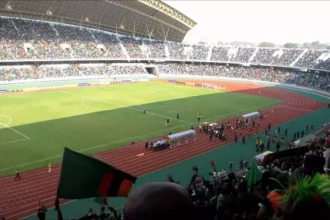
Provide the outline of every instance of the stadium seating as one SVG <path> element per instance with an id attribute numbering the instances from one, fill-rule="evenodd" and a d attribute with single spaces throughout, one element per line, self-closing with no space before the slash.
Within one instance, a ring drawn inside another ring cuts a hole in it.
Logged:
<path id="1" fill-rule="evenodd" d="M 26 80 L 58 79 L 63 78 L 77 77 L 82 78 L 91 76 L 96 77 L 106 77 L 106 78 L 110 76 L 114 77 L 124 75 L 135 75 L 148 74 L 145 68 L 141 66 L 133 65 L 116 65 L 111 65 L 99 64 L 97 65 L 52 65 L 30 66 L 22 66 L 6 67 L 0 68 L 0 82 L 12 82 L 16 81 L 18 82 Z"/>
<path id="2" fill-rule="evenodd" d="M 12 19 L 0 17 L 0 22 L 2 29 L 0 33 L 0 56 L 1 60 L 43 59 L 94 59 L 101 58 L 116 59 L 120 58 L 125 59 L 129 58 L 134 59 L 164 59 L 166 58 L 178 60 L 196 60 L 205 61 L 230 62 L 258 64 L 277 66 L 291 66 L 311 69 L 330 70 L 330 66 L 329 51 L 325 50 L 303 49 L 259 48 L 243 47 L 232 47 L 228 46 L 222 47 L 214 46 L 211 50 L 209 45 L 187 45 L 176 42 L 167 42 L 156 40 L 141 39 L 125 36 L 119 36 L 101 31 L 72 26 L 21 19 Z"/>
<path id="3" fill-rule="evenodd" d="M 287 191 L 294 190 L 298 188 L 304 192 L 309 192 L 313 193 L 317 186 L 315 185 L 322 183 L 324 192 L 328 191 L 327 187 L 330 182 L 329 177 L 325 173 L 329 172 L 330 164 L 330 136 L 329 123 L 325 123 L 324 127 L 316 134 L 314 139 L 308 141 L 306 146 L 298 148 L 290 147 L 291 149 L 285 150 L 279 153 L 272 153 L 266 160 L 266 156 L 263 161 L 254 160 L 248 169 L 248 161 L 240 160 L 239 164 L 229 164 L 228 170 L 216 168 L 213 161 L 209 161 L 209 177 L 199 175 L 199 169 L 197 165 L 193 166 L 191 171 L 187 170 L 187 177 L 191 172 L 193 173 L 189 185 L 180 186 L 180 177 L 173 178 L 169 173 L 167 180 L 173 184 L 160 183 L 154 184 L 150 183 L 147 189 L 144 185 L 139 190 L 137 189 L 129 196 L 126 204 L 130 204 L 132 199 L 136 204 L 136 193 L 142 202 L 151 197 L 145 198 L 144 193 L 149 194 L 144 190 L 149 190 L 159 193 L 166 187 L 171 187 L 174 192 L 176 188 L 187 191 L 186 195 L 192 203 L 194 216 L 188 219 L 204 219 L 208 220 L 219 219 L 224 219 L 228 220 L 237 219 L 251 219 L 255 220 L 260 219 L 280 219 L 284 220 L 289 219 L 302 219 L 295 216 L 299 213 L 295 211 L 300 205 L 304 207 L 305 203 L 309 204 L 307 210 L 306 207 L 303 215 L 318 216 L 318 219 L 325 220 L 330 217 L 328 204 L 324 206 L 319 207 L 314 199 L 311 204 L 308 200 L 313 198 L 306 195 L 305 200 L 297 199 L 293 194 L 287 194 L 286 199 L 297 202 L 297 205 L 287 210 L 288 201 L 284 199 L 284 203 L 274 202 Z M 147 205 L 146 203 L 138 203 L 133 206 L 129 206 L 122 210 L 115 210 L 111 207 L 105 206 L 113 214 L 104 214 L 104 205 L 101 209 L 101 215 L 91 209 L 87 215 L 79 219 L 95 219 L 99 218 L 106 219 L 111 216 L 115 220 L 125 219 L 125 215 L 130 220 L 131 215 L 135 213 L 138 207 Z M 190 214 L 186 211 L 179 213 L 180 209 L 173 214 L 171 206 L 166 206 L 166 197 L 156 204 L 159 208 L 155 211 L 152 204 L 148 205 L 153 210 L 152 216 L 156 216 L 162 213 L 160 207 L 165 207 L 164 212 L 169 212 L 173 219 L 185 219 L 182 215 L 186 217 Z M 310 213 L 313 204 L 318 207 L 319 212 Z M 144 215 L 139 212 L 140 219 L 149 219 L 145 213 L 150 210 L 144 209 L 145 218 L 140 218 Z M 249 171 L 254 173 L 252 179 L 249 175 Z M 284 218 L 283 215 L 290 215 L 291 218 Z M 313 179 L 300 179 L 308 176 Z M 326 193 L 319 195 L 326 198 Z M 175 194 L 179 198 L 181 194 Z M 157 198 L 160 195 L 153 195 Z M 327 201 L 319 200 L 326 203 Z M 301 181 L 305 182 L 303 185 Z"/>
<path id="4" fill-rule="evenodd" d="M 199 64 L 165 64 L 157 66 L 160 75 L 164 75 L 165 76 L 169 74 L 180 75 L 187 75 L 208 76 L 225 77 L 260 80 L 269 82 L 284 83 L 297 85 L 320 90 L 330 91 L 330 75 L 322 73 L 316 73 L 302 72 L 295 70 L 274 69 L 265 67 L 254 67 L 232 66 L 217 65 Z M 68 77 L 79 77 L 83 78 L 87 76 L 100 77 L 101 76 L 105 77 L 125 75 L 144 74 L 148 74 L 146 69 L 144 66 L 130 65 L 115 65 L 97 64 L 88 66 L 80 65 L 56 65 L 24 66 L 0 67 L 0 82 L 10 82 L 26 80 L 49 79 Z"/>

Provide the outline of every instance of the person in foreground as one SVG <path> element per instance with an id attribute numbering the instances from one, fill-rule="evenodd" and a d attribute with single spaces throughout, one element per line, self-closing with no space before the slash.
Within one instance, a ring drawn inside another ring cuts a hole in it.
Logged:
<path id="1" fill-rule="evenodd" d="M 328 220 L 330 219 L 330 180 L 329 176 L 322 174 L 317 174 L 313 177 L 307 176 L 302 177 L 298 179 L 295 185 L 291 185 L 280 198 L 281 203 L 279 207 L 275 213 L 273 219 L 288 220 L 303 220 L 307 219 Z"/>
<path id="2" fill-rule="evenodd" d="M 187 219 L 192 220 L 194 215 L 194 206 L 191 198 L 187 190 L 182 186 L 178 184 L 170 182 L 152 182 L 144 185 L 134 190 L 128 197 L 124 210 L 124 219 L 127 220 L 172 220 L 178 220 Z"/>

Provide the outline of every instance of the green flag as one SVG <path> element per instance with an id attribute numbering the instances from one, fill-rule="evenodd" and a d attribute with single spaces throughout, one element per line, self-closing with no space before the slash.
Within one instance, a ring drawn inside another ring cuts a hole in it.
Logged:
<path id="1" fill-rule="evenodd" d="M 249 186 L 253 185 L 254 183 L 260 179 L 262 174 L 261 173 L 257 166 L 256 162 L 254 161 L 253 161 L 249 171 L 247 179 L 248 185 Z"/>
<path id="2" fill-rule="evenodd" d="M 67 148 L 65 148 L 63 157 L 61 173 L 57 191 L 57 197 L 67 199 L 78 199 L 100 197 L 127 197 L 132 187 L 137 178 L 103 162 L 93 158 L 73 151 Z"/>

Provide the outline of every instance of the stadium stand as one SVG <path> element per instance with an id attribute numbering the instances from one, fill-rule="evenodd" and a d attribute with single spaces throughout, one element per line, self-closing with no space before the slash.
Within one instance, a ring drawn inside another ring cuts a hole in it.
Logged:
<path id="1" fill-rule="evenodd" d="M 167 58 L 165 51 L 165 46 L 166 48 L 165 42 L 161 41 L 149 40 L 145 40 L 144 43 L 149 49 L 149 58 L 159 59 L 163 59 Z"/>
<path id="2" fill-rule="evenodd" d="M 239 49 L 238 47 L 238 51 L 235 57 L 231 60 L 232 62 L 247 63 L 249 62 L 249 60 L 256 49 L 257 48 L 244 48 L 240 47 Z"/>
<path id="3" fill-rule="evenodd" d="M 213 47 L 212 51 L 212 55 L 211 60 L 214 61 L 220 61 L 225 62 L 229 60 L 228 53 L 229 47 Z"/>
<path id="4" fill-rule="evenodd" d="M 260 48 L 257 53 L 256 55 L 252 61 L 252 63 L 261 64 L 270 64 L 272 62 L 273 56 L 276 50 L 277 49 L 271 48 Z"/>
<path id="5" fill-rule="evenodd" d="M 184 45 L 180 43 L 176 42 L 172 42 L 167 44 L 169 49 L 169 54 L 170 58 L 180 60 L 187 60 L 187 56 L 184 53 Z"/>
<path id="6" fill-rule="evenodd" d="M 42 22 L 31 20 L 0 17 L 2 29 L 0 33 L 1 45 L 1 49 L 0 56 L 2 60 L 19 60 L 32 59 L 36 60 L 51 59 L 128 59 L 159 59 L 190 60 L 207 61 L 208 56 L 213 61 L 225 63 L 247 63 L 261 65 L 292 67 L 330 71 L 329 56 L 330 52 L 326 50 L 301 49 L 261 48 L 227 47 L 214 47 L 210 51 L 210 46 L 204 45 L 188 45 L 177 42 L 157 40 L 151 40 L 144 38 L 138 38 L 127 36 L 121 36 L 113 33 L 62 24 Z"/>
<path id="7" fill-rule="evenodd" d="M 198 64 L 165 64 L 163 65 L 157 65 L 159 74 L 165 76 L 169 74 L 180 75 L 187 75 L 210 76 L 235 78 L 246 79 L 260 80 L 268 82 L 272 82 L 296 85 L 321 90 L 330 91 L 330 78 L 329 74 L 309 72 L 302 72 L 292 69 L 276 69 L 265 67 L 254 67 L 232 66 L 220 65 Z M 25 80 L 52 79 L 67 77 L 79 77 L 84 78 L 85 76 L 98 77 L 113 77 L 117 75 L 131 75 L 148 74 L 145 66 L 130 64 L 129 65 L 121 64 L 108 65 L 103 63 L 87 66 L 81 65 L 59 65 L 23 66 L 12 66 L 0 67 L 0 82 L 12 82 Z"/>
<path id="8" fill-rule="evenodd" d="M 160 74 L 193 75 L 198 75 L 202 76 L 206 75 L 210 76 L 227 77 L 246 79 L 250 79 L 266 81 L 271 82 L 278 82 L 291 84 L 329 91 L 330 79 L 328 74 L 318 74 L 305 72 L 301 72 L 293 69 L 282 70 L 284 69 L 275 69 L 264 67 L 253 67 L 231 66 L 216 65 L 180 64 L 166 64 L 158 67 Z"/>
<path id="9" fill-rule="evenodd" d="M 209 47 L 205 45 L 194 45 L 193 44 L 192 49 L 193 47 L 192 54 L 190 57 L 191 60 L 203 60 L 205 61 L 207 59 L 209 51 Z"/>

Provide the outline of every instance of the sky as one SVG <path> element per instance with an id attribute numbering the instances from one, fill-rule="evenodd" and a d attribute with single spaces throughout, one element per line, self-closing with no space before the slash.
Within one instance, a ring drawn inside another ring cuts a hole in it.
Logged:
<path id="1" fill-rule="evenodd" d="M 187 35 L 188 42 L 195 43 L 204 39 L 212 42 L 223 41 L 221 42 L 240 41 L 245 41 L 258 43 L 266 41 L 281 44 L 289 42 L 298 43 L 317 41 L 324 43 L 330 43 L 330 1 L 239 1 L 202 1 L 176 0 L 168 1 L 164 0 L 164 2 L 186 15 L 197 22 L 197 26 Z"/>

